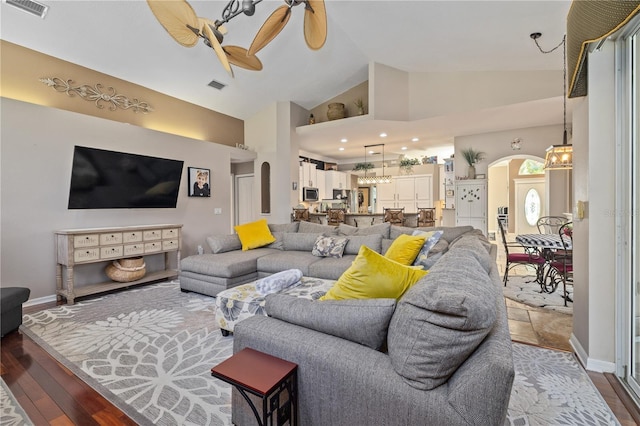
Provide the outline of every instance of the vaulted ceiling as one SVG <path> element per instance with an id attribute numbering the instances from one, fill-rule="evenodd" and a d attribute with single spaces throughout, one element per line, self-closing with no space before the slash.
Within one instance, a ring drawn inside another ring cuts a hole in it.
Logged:
<path id="1" fill-rule="evenodd" d="M 328 36 L 325 46 L 317 51 L 308 50 L 303 37 L 303 6 L 293 7 L 291 20 L 282 32 L 258 54 L 265 68 L 258 73 L 234 67 L 235 79 L 226 73 L 211 49 L 201 43 L 192 48 L 185 48 L 174 41 L 158 22 L 144 0 L 111 0 L 89 1 L 39 0 L 50 7 L 43 20 L 2 3 L 0 35 L 2 39 L 60 58 L 241 119 L 246 119 L 276 101 L 290 101 L 310 109 L 366 80 L 369 62 L 378 62 L 407 72 L 454 71 L 562 70 L 562 55 L 541 55 L 528 35 L 538 30 L 544 34 L 544 42 L 555 45 L 565 33 L 565 20 L 570 4 L 568 0 L 470 1 L 403 1 L 327 0 Z M 228 32 L 222 44 L 248 47 L 264 20 L 284 1 L 264 0 L 256 6 L 255 16 L 238 16 L 226 25 Z M 526 126 L 562 123 L 558 99 L 549 100 L 549 107 L 531 106 L 530 110 L 509 112 Z M 227 1 L 190 0 L 196 15 L 214 20 L 220 18 Z M 491 131 L 487 118 L 478 112 L 465 121 L 465 129 L 447 126 L 450 138 L 461 132 Z M 206 86 L 212 79 L 227 85 L 221 91 Z M 322 153 L 321 147 L 311 144 L 302 148 Z"/>

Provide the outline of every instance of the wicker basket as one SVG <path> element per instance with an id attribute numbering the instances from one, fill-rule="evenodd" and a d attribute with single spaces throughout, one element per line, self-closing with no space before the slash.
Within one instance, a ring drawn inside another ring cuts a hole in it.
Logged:
<path id="1" fill-rule="evenodd" d="M 105 271 L 106 274 L 111 280 L 121 282 L 131 282 L 143 278 L 146 273 L 145 263 L 143 257 L 137 257 L 135 258 L 120 259 L 114 261 L 106 266 Z"/>

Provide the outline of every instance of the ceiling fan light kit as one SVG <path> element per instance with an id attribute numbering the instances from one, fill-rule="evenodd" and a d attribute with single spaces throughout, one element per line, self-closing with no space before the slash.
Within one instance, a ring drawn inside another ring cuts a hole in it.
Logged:
<path id="1" fill-rule="evenodd" d="M 230 0 L 223 10 L 222 19 L 214 21 L 198 17 L 191 5 L 185 0 L 146 0 L 155 17 L 176 42 L 186 47 L 193 47 L 197 42 L 199 38 L 203 39 L 206 45 L 212 48 L 225 69 L 233 77 L 232 64 L 248 70 L 259 71 L 263 68 L 262 64 L 255 54 L 267 45 L 279 34 L 289 21 L 292 7 L 297 5 L 304 4 L 304 35 L 307 46 L 313 50 L 318 50 L 325 44 L 327 33 L 327 21 L 324 0 L 287 0 L 271 14 L 263 24 L 254 38 L 248 50 L 237 46 L 222 46 L 226 29 L 223 25 L 240 14 L 251 16 L 255 13 L 255 6 L 263 0 Z"/>

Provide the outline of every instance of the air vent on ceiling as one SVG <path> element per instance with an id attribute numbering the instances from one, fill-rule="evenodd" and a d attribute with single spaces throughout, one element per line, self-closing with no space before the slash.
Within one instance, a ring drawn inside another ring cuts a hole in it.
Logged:
<path id="1" fill-rule="evenodd" d="M 19 9 L 39 17 L 44 18 L 48 10 L 49 6 L 43 4 L 32 0 L 5 0 L 6 3 Z"/>
<path id="2" fill-rule="evenodd" d="M 226 85 L 222 83 L 215 80 L 213 80 L 207 85 L 209 86 L 219 90 L 220 90 L 227 86 Z"/>

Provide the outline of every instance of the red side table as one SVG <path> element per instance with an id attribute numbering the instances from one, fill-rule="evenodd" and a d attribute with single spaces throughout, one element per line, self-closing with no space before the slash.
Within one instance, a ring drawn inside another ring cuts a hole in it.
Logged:
<path id="1" fill-rule="evenodd" d="M 250 348 L 245 348 L 211 369 L 212 376 L 231 384 L 237 389 L 250 406 L 260 426 L 274 425 L 274 418 L 277 426 L 281 426 L 288 422 L 292 425 L 297 425 L 297 364 L 258 351 Z M 247 393 L 255 395 L 262 399 L 262 418 L 253 402 Z M 281 400 L 281 394 L 286 391 L 286 393 Z"/>

